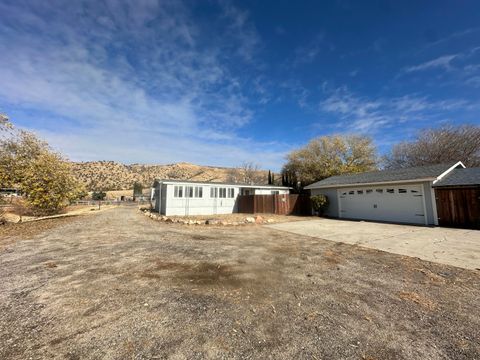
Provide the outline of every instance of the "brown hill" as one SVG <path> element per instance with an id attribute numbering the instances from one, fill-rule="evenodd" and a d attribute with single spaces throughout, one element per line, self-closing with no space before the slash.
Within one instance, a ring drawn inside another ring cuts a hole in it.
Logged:
<path id="1" fill-rule="evenodd" d="M 75 175 L 86 187 L 89 191 L 96 190 L 117 190 L 132 189 L 135 182 L 140 182 L 145 187 L 149 187 L 155 179 L 174 179 L 219 182 L 242 182 L 243 178 L 242 169 L 203 166 L 187 163 L 181 163 L 162 165 L 151 165 L 135 164 L 127 165 L 112 161 L 92 161 L 90 162 L 73 162 L 72 167 Z M 266 183 L 268 171 L 261 170 L 255 173 L 255 182 L 262 183 Z"/>

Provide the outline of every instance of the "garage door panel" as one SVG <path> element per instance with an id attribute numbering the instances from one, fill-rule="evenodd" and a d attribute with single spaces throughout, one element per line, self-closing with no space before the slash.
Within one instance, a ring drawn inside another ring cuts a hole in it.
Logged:
<path id="1" fill-rule="evenodd" d="M 378 187 L 362 187 L 339 190 L 340 206 L 341 217 L 346 218 L 385 221 L 424 224 L 425 218 L 421 185 L 406 185 L 404 186 Z"/>

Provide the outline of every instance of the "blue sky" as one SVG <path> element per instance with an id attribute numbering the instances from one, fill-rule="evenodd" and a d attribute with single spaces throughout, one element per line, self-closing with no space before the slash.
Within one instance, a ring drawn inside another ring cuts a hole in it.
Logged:
<path id="1" fill-rule="evenodd" d="M 480 124 L 480 2 L 476 1 L 234 1 L 161 1 L 147 0 L 125 1 L 44 1 L 0 0 L 0 112 L 6 112 L 18 126 L 33 130 L 73 160 L 115 160 L 127 163 L 167 163 L 185 161 L 201 164 L 231 166 L 250 160 L 266 168 L 278 170 L 284 161 L 285 154 L 316 136 L 357 133 L 371 135 L 382 154 L 395 142 L 412 138 L 418 129 L 445 124 Z"/>

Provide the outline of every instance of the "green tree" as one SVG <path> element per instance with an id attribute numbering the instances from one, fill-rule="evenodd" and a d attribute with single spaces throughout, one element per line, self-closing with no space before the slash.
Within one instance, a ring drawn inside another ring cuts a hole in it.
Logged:
<path id="1" fill-rule="evenodd" d="M 62 156 L 51 149 L 46 142 L 40 140 L 32 132 L 13 130 L 0 139 L 0 183 L 7 187 L 16 187 L 23 193 L 27 205 L 33 213 L 45 215 L 57 213 L 75 199 L 84 194 L 84 189 L 72 174 L 70 165 Z"/>
<path id="2" fill-rule="evenodd" d="M 107 194 L 103 191 L 96 191 L 92 192 L 92 200 L 94 200 L 101 201 L 105 199 Z"/>
<path id="3" fill-rule="evenodd" d="M 133 186 L 133 196 L 135 197 L 139 197 L 143 195 L 143 185 L 139 182 L 135 182 Z"/>
<path id="4" fill-rule="evenodd" d="M 304 185 L 318 181 L 330 176 L 348 173 L 355 173 L 375 170 L 377 166 L 376 150 L 370 137 L 354 135 L 341 136 L 337 135 L 335 136 L 326 136 L 313 139 L 304 147 L 293 151 L 287 155 L 287 162 L 283 167 L 282 172 L 286 178 L 286 182 L 290 184 L 300 181 Z"/>

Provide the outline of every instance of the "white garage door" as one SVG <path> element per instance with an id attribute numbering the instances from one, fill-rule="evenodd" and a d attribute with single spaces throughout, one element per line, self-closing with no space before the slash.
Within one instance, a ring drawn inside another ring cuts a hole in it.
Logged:
<path id="1" fill-rule="evenodd" d="M 425 224 L 425 216 L 423 202 L 423 194 L 421 185 L 405 185 L 403 186 L 363 187 L 343 189 L 339 189 L 340 207 L 340 217 L 345 218 L 406 223 Z"/>

